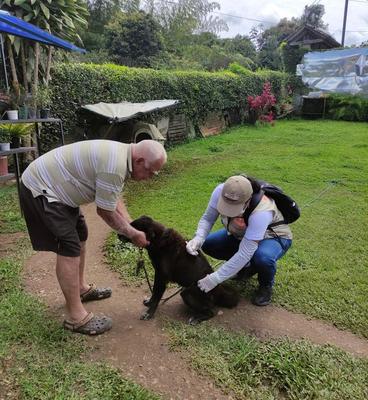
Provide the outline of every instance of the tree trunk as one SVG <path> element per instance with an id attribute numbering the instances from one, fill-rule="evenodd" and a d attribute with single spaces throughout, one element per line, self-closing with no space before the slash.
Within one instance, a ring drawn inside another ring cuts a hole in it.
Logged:
<path id="1" fill-rule="evenodd" d="M 25 90 L 25 93 L 28 93 L 29 89 L 27 74 L 27 69 L 26 58 L 25 49 L 24 40 L 21 41 L 20 53 L 22 69 L 23 79 L 23 86 Z"/>
<path id="2" fill-rule="evenodd" d="M 6 39 L 7 45 L 8 55 L 9 59 L 12 77 L 12 84 L 14 85 L 19 86 L 17 72 L 15 64 L 14 55 L 11 42 L 9 38 Z"/>
<path id="3" fill-rule="evenodd" d="M 46 78 L 45 82 L 46 86 L 48 86 L 50 79 L 50 73 L 52 61 L 52 52 L 53 48 L 50 46 L 48 46 L 48 51 L 46 67 Z"/>
<path id="4" fill-rule="evenodd" d="M 40 44 L 37 42 L 35 42 L 34 47 L 35 59 L 34 72 L 34 76 L 33 83 L 35 90 L 36 93 L 37 91 L 39 80 L 39 76 L 38 78 L 39 73 L 39 69 L 40 51 Z"/>

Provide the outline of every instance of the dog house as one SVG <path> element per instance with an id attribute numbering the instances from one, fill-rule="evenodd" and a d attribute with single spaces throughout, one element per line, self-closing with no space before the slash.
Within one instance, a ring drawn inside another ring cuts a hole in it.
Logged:
<path id="1" fill-rule="evenodd" d="M 113 103 L 106 103 L 102 102 L 95 104 L 85 105 L 80 108 L 78 115 L 79 127 L 83 129 L 84 137 L 89 139 L 96 138 L 110 139 L 127 143 L 135 143 L 145 139 L 153 139 L 165 144 L 167 137 L 167 133 L 169 129 L 169 117 L 153 117 L 155 113 L 175 108 L 179 105 L 179 100 L 155 100 L 142 103 L 133 103 L 129 102 Z"/>

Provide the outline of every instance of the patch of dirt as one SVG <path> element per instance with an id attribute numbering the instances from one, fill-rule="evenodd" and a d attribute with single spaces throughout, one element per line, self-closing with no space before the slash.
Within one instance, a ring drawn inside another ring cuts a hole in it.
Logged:
<path id="1" fill-rule="evenodd" d="M 20 240 L 26 236 L 26 234 L 22 232 L 16 232 L 18 233 L 14 233 L 0 234 L 0 258 L 5 257 L 8 253 L 12 252 L 17 245 Z"/>
<path id="2" fill-rule="evenodd" d="M 128 377 L 168 399 L 196 399 L 200 398 L 221 399 L 232 399 L 231 395 L 223 393 L 208 380 L 191 369 L 178 352 L 171 352 L 168 345 L 168 339 L 163 327 L 162 316 L 186 322 L 188 315 L 179 295 L 159 307 L 154 319 L 150 321 L 142 321 L 138 318 L 145 308 L 141 301 L 150 294 L 148 288 L 132 288 L 123 285 L 117 274 L 111 271 L 103 261 L 102 247 L 110 228 L 97 215 L 93 204 L 83 208 L 89 228 L 90 236 L 87 243 L 87 267 L 89 280 L 101 286 L 110 286 L 113 290 L 113 296 L 103 301 L 88 303 L 87 309 L 97 314 L 102 313 L 113 317 L 113 329 L 104 335 L 87 338 L 96 350 L 89 355 L 91 360 L 103 360 L 120 369 L 123 376 Z M 356 356 L 368 357 L 368 341 L 349 332 L 340 330 L 329 324 L 273 306 L 263 307 L 254 306 L 243 299 L 235 310 L 224 310 L 210 322 L 215 325 L 224 327 L 229 330 L 251 334 L 263 339 L 287 337 L 294 339 L 307 339 L 318 344 L 332 344 Z M 28 291 L 39 296 L 54 311 L 60 315 L 60 322 L 65 318 L 64 300 L 55 275 L 55 255 L 40 251 L 28 260 L 25 267 L 25 284 Z"/>

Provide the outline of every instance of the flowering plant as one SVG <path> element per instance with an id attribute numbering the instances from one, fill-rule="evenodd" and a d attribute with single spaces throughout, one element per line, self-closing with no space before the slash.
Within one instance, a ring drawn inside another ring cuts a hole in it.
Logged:
<path id="1" fill-rule="evenodd" d="M 270 82 L 265 82 L 261 95 L 257 96 L 248 96 L 247 99 L 249 110 L 250 122 L 255 123 L 258 121 L 265 123 L 269 123 L 273 124 L 274 118 L 274 114 L 271 109 L 276 103 L 276 99 L 271 90 L 271 86 Z"/>

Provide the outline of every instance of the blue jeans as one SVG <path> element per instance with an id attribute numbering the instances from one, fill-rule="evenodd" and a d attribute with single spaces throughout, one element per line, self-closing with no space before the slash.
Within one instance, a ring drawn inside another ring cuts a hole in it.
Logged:
<path id="1" fill-rule="evenodd" d="M 271 238 L 262 240 L 258 243 L 258 247 L 250 262 L 249 271 L 253 274 L 258 274 L 258 281 L 260 286 L 273 286 L 277 267 L 277 260 L 281 258 L 291 246 L 293 240 L 281 238 L 277 239 Z M 229 260 L 238 250 L 240 241 L 230 234 L 229 236 L 224 228 L 209 234 L 202 247 L 204 253 L 214 258 L 222 260 Z"/>

